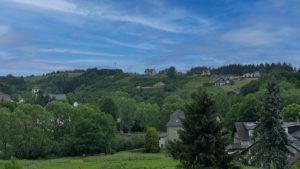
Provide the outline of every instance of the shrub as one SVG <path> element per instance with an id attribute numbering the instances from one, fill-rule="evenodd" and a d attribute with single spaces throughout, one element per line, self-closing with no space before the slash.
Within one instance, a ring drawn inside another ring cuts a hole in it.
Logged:
<path id="1" fill-rule="evenodd" d="M 154 153 L 159 152 L 160 148 L 159 147 L 159 136 L 157 130 L 154 128 L 150 128 L 152 127 L 148 128 L 146 133 L 145 140 L 145 151 L 149 153 Z"/>

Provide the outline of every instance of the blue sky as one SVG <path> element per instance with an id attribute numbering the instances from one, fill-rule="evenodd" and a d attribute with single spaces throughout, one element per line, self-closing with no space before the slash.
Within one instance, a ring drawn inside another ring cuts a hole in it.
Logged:
<path id="1" fill-rule="evenodd" d="M 64 70 L 81 69 L 90 67 L 109 68 L 117 67 L 129 72 L 142 72 L 146 68 L 152 68 L 161 69 L 173 65 L 179 70 L 183 71 L 195 66 L 209 66 L 214 67 L 226 64 L 237 63 L 246 64 L 250 63 L 281 62 L 286 61 L 298 67 L 300 66 L 300 36 L 299 32 L 300 22 L 300 1 L 295 0 L 185 0 L 0 0 L 0 63 L 0 75 L 10 74 L 21 75 L 40 74 L 57 70 Z"/>

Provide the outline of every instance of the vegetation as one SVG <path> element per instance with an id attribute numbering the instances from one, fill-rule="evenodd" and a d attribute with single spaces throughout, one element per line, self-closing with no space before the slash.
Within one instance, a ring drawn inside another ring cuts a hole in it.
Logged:
<path id="1" fill-rule="evenodd" d="M 145 151 L 148 153 L 155 153 L 159 152 L 160 148 L 159 147 L 159 135 L 156 129 L 151 127 L 149 128 L 148 128 L 146 133 L 145 140 Z"/>
<path id="2" fill-rule="evenodd" d="M 262 115 L 259 121 L 258 125 L 255 129 L 255 143 L 253 150 L 254 156 L 258 164 L 261 164 L 264 169 L 269 169 L 271 165 L 275 166 L 279 169 L 285 169 L 287 165 L 287 155 L 290 153 L 287 147 L 289 144 L 288 137 L 282 125 L 282 120 L 281 115 L 280 108 L 279 87 L 273 82 L 268 84 L 267 92 L 266 93 Z"/>
<path id="3" fill-rule="evenodd" d="M 169 144 L 168 149 L 172 157 L 180 161 L 179 168 L 188 169 L 211 168 L 221 168 L 226 169 L 231 167 L 231 163 L 232 157 L 225 152 L 226 140 L 222 131 L 222 125 L 215 108 L 214 102 L 208 95 L 205 91 L 199 91 L 199 94 L 194 98 L 194 102 L 188 105 L 185 111 L 185 118 L 183 121 L 183 130 L 179 130 L 179 136 L 180 140 L 171 141 Z"/>

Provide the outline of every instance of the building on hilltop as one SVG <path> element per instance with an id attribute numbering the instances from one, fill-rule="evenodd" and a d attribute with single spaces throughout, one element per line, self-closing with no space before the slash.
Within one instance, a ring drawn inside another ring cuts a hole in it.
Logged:
<path id="1" fill-rule="evenodd" d="M 220 78 L 216 81 L 215 81 L 214 85 L 217 86 L 225 86 L 230 85 L 232 81 L 231 80 L 229 77 L 222 77 Z"/>
<path id="2" fill-rule="evenodd" d="M 0 93 L 0 102 L 6 102 L 11 101 L 11 99 L 10 95 L 2 93 Z"/>
<path id="3" fill-rule="evenodd" d="M 149 76 L 153 76 L 156 75 L 156 70 L 154 69 L 145 69 L 144 74 Z"/>
<path id="4" fill-rule="evenodd" d="M 49 94 L 49 97 L 52 98 L 56 99 L 57 100 L 66 100 L 67 98 L 68 97 L 64 94 Z"/>

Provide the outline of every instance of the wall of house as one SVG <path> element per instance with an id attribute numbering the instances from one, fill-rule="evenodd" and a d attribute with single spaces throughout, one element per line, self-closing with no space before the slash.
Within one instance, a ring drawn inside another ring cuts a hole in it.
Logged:
<path id="1" fill-rule="evenodd" d="M 179 138 L 178 131 L 182 128 L 178 127 L 168 127 L 167 130 L 167 141 L 172 141 Z"/>

